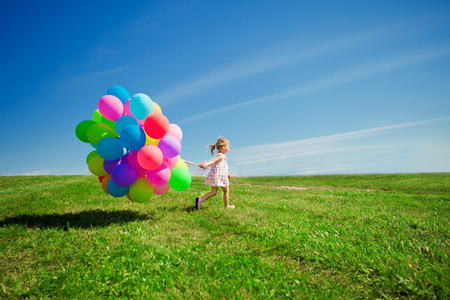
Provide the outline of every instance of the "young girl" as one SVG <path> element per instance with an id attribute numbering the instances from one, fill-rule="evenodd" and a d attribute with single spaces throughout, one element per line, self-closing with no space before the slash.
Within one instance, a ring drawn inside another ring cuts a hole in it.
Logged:
<path id="1" fill-rule="evenodd" d="M 207 193 L 201 198 L 196 198 L 195 208 L 199 209 L 202 203 L 211 197 L 216 196 L 219 187 L 221 187 L 224 193 L 223 200 L 224 198 L 224 207 L 227 208 L 233 209 L 236 207 L 229 204 L 229 183 L 228 179 L 231 177 L 228 173 L 227 157 L 225 155 L 229 150 L 230 142 L 224 138 L 219 138 L 215 145 L 206 146 L 211 148 L 211 155 L 214 156 L 214 150 L 217 149 L 218 151 L 216 157 L 207 163 L 203 163 L 199 165 L 202 169 L 211 166 L 211 168 L 204 183 L 206 185 L 211 187 L 211 191 Z"/>

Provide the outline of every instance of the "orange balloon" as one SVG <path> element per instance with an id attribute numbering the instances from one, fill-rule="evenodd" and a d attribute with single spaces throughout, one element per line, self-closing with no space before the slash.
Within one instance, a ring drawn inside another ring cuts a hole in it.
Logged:
<path id="1" fill-rule="evenodd" d="M 102 180 L 102 187 L 104 191 L 108 194 L 109 194 L 107 190 L 107 184 L 108 182 L 111 178 L 110 174 L 107 174 L 107 176 L 106 174 Z"/>
<path id="2" fill-rule="evenodd" d="M 153 113 L 157 113 L 162 114 L 162 111 L 159 105 L 155 102 L 153 102 Z"/>

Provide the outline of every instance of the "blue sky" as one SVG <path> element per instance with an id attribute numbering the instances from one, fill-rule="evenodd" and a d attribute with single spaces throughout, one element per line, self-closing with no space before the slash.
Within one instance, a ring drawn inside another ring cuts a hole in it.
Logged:
<path id="1" fill-rule="evenodd" d="M 221 136 L 230 140 L 229 164 L 232 175 L 241 176 L 417 172 L 450 172 L 450 3 L 446 1 L 113 1 L 19 1 L 5 0 L 0 2 L 1 65 L 0 156 L 0 175 L 90 174 L 84 159 L 93 148 L 75 138 L 75 127 L 82 120 L 91 119 L 100 99 L 111 85 L 123 85 L 132 94 L 145 93 L 161 106 L 164 115 L 183 130 L 181 158 L 198 163 L 211 157 L 206 147 Z"/>

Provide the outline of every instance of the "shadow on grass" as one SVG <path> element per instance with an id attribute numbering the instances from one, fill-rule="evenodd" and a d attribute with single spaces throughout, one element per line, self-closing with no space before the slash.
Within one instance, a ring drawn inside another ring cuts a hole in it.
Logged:
<path id="1" fill-rule="evenodd" d="M 0 227 L 3 227 L 11 225 L 24 225 L 30 228 L 59 228 L 66 230 L 69 228 L 80 228 L 105 227 L 114 224 L 118 224 L 132 222 L 138 220 L 154 220 L 153 215 L 145 214 L 127 210 L 114 211 L 92 210 L 74 213 L 39 215 L 23 215 L 7 218 L 1 221 L 0 222 Z"/>

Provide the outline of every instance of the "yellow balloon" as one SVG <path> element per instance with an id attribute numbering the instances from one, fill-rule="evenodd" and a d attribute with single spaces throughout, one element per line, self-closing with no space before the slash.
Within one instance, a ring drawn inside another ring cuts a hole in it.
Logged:
<path id="1" fill-rule="evenodd" d="M 98 176 L 102 176 L 107 175 L 107 173 L 104 168 L 103 165 L 104 159 L 102 158 L 98 155 L 96 155 L 91 158 L 88 163 L 88 167 L 91 173 Z"/>
<path id="2" fill-rule="evenodd" d="M 178 160 L 175 166 L 176 167 L 180 167 L 185 169 L 189 171 L 189 169 L 186 163 L 182 160 L 180 156 L 178 156 Z"/>
<path id="3" fill-rule="evenodd" d="M 152 138 L 147 135 L 146 136 L 146 141 L 145 145 L 153 145 L 157 146 L 160 140 L 158 139 L 154 139 Z"/>
<path id="4" fill-rule="evenodd" d="M 93 150 L 95 151 L 91 151 L 88 155 L 86 159 L 86 164 L 88 164 L 91 158 L 98 155 L 98 154 L 97 150 Z"/>
<path id="5" fill-rule="evenodd" d="M 153 113 L 158 113 L 162 114 L 162 111 L 159 105 L 155 102 L 153 102 Z"/>

